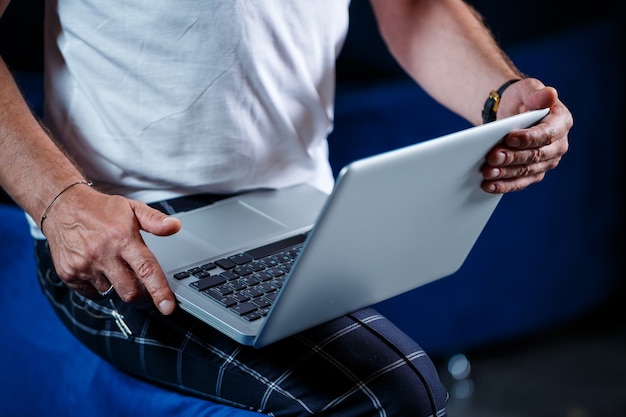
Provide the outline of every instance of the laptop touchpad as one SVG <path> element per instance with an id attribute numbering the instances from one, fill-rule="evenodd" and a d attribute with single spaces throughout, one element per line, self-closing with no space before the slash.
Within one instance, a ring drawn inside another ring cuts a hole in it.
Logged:
<path id="1" fill-rule="evenodd" d="M 227 248 L 234 247 L 249 241 L 258 239 L 276 232 L 283 230 L 286 226 L 270 216 L 238 199 L 234 199 L 200 209 L 181 216 L 182 225 L 185 230 L 200 237 L 215 246 L 221 248 Z"/>

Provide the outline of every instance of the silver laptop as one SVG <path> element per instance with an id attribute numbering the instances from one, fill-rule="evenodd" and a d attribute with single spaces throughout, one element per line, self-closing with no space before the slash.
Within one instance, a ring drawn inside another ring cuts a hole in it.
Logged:
<path id="1" fill-rule="evenodd" d="M 330 196 L 306 184 L 278 190 L 258 190 L 222 200 L 208 206 L 175 215 L 182 220 L 183 229 L 174 236 L 160 237 L 144 234 L 146 242 L 161 264 L 181 308 L 242 344 L 261 347 L 345 314 L 376 303 L 452 274 L 460 268 L 502 196 L 482 192 L 480 168 L 488 151 L 510 131 L 534 125 L 549 112 L 545 109 L 525 113 L 356 161 L 343 168 Z"/>

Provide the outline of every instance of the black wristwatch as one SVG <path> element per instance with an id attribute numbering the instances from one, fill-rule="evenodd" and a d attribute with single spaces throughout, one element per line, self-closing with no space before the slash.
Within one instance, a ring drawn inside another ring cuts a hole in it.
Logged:
<path id="1" fill-rule="evenodd" d="M 482 116 L 483 124 L 488 123 L 496 120 L 498 107 L 500 102 L 501 97 L 504 91 L 512 84 L 520 80 L 519 78 L 510 80 L 505 83 L 497 90 L 493 90 L 490 92 L 483 109 Z"/>

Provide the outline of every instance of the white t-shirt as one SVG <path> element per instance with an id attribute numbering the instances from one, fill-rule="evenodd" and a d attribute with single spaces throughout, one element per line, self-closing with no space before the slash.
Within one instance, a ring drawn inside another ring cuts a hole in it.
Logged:
<path id="1" fill-rule="evenodd" d="M 135 0 L 131 1 L 99 0 L 52 0 L 46 2 L 46 35 L 45 118 L 51 132 L 100 190 L 148 202 L 201 192 L 233 192 L 262 187 L 279 188 L 306 181 L 329 192 L 334 181 L 328 161 L 327 135 L 332 131 L 335 81 L 335 61 L 343 44 L 347 30 L 349 0 L 200 0 Z M 29 218 L 33 237 L 43 238 L 37 223 Z"/>
<path id="2" fill-rule="evenodd" d="M 327 136 L 332 129 L 335 80 L 334 65 L 347 33 L 349 0 L 244 0 L 240 1 L 194 0 L 135 0 L 126 2 L 94 0 L 58 0 L 47 2 L 46 28 L 46 121 L 55 137 L 61 142 L 85 173 L 100 189 L 148 202 L 198 192 L 231 192 L 262 187 L 282 187 L 307 181 L 328 192 L 334 180 L 328 161 Z"/>

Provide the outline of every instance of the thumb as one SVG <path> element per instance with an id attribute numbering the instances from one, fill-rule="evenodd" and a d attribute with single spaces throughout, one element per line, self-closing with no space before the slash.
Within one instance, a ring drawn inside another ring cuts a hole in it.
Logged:
<path id="1" fill-rule="evenodd" d="M 550 108 L 556 104 L 558 100 L 558 94 L 555 88 L 551 87 L 544 87 L 534 91 L 530 94 L 528 96 L 526 100 L 526 105 L 530 110 L 546 108 Z"/>
<path id="2" fill-rule="evenodd" d="M 181 221 L 178 219 L 167 215 L 151 207 L 144 203 L 136 201 L 131 201 L 131 206 L 141 229 L 158 236 L 166 236 L 174 234 L 180 230 L 182 226 Z"/>

